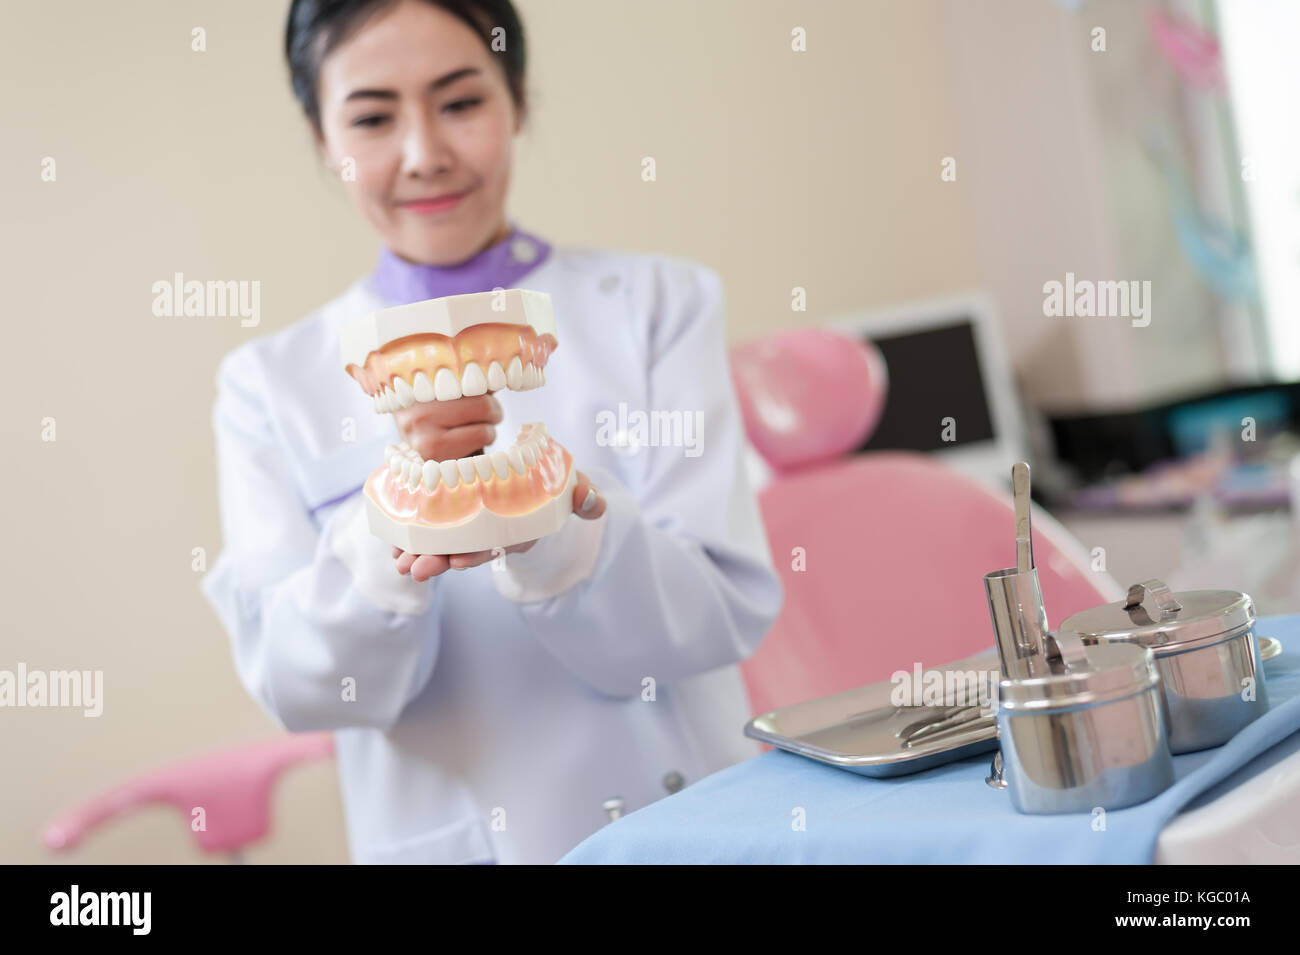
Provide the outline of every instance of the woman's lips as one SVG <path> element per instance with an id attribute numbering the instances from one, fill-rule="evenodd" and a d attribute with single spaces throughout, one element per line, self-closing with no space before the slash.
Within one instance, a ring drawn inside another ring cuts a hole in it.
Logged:
<path id="1" fill-rule="evenodd" d="M 434 199 L 425 199 L 399 203 L 404 208 L 419 215 L 435 215 L 445 213 L 455 208 L 463 199 L 467 193 L 460 193 L 455 195 Z"/>

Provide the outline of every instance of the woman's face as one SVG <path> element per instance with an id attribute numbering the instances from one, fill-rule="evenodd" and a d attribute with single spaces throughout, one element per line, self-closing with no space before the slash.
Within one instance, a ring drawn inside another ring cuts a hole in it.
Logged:
<path id="1" fill-rule="evenodd" d="M 519 119 L 502 70 L 480 38 L 462 21 L 423 0 L 404 0 L 376 14 L 325 58 L 319 70 L 320 131 L 317 142 L 330 167 L 338 171 L 352 200 L 393 252 L 413 262 L 435 265 L 456 265 L 503 236 L 507 230 L 505 204 L 510 179 L 512 139 L 519 129 Z"/>

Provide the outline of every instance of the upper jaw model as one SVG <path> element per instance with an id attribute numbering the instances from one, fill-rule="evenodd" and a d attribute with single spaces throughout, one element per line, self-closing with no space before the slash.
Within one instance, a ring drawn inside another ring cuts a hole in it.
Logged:
<path id="1" fill-rule="evenodd" d="M 341 352 L 345 369 L 371 398 L 377 413 L 389 413 L 422 402 L 451 400 L 503 390 L 527 391 L 545 384 L 544 367 L 557 342 L 551 297 L 538 291 L 509 289 L 444 297 L 380 310 L 348 322 L 341 331 Z M 576 473 L 570 453 L 548 435 L 542 422 L 524 424 L 511 448 L 447 461 L 423 460 L 406 442 L 386 448 L 386 463 L 371 474 L 363 486 L 369 527 L 375 535 L 409 553 L 444 555 L 492 550 L 535 539 L 558 530 L 571 512 Z"/>

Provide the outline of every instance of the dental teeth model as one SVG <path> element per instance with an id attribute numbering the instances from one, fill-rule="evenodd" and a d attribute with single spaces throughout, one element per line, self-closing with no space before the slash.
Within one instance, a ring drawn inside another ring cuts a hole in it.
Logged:
<path id="1" fill-rule="evenodd" d="M 345 324 L 340 334 L 344 368 L 371 397 L 376 413 L 390 413 L 422 402 L 445 401 L 503 390 L 530 390 L 545 384 L 544 367 L 557 343 L 553 308 L 548 294 L 520 288 L 444 297 L 376 311 Z M 571 512 L 576 473 L 570 453 L 548 435 L 543 423 L 524 424 L 513 447 L 457 459 L 425 460 L 406 442 L 386 448 L 386 464 L 372 473 L 363 486 L 369 527 L 376 536 L 410 553 L 443 555 L 491 550 L 539 538 L 559 529 Z"/>

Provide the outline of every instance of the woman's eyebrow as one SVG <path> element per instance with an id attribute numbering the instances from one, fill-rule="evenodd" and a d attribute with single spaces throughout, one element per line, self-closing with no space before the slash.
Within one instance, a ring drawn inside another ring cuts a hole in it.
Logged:
<path id="1" fill-rule="evenodd" d="M 435 91 L 443 88 L 467 76 L 479 74 L 481 70 L 476 67 L 466 67 L 446 74 L 430 83 L 429 89 Z M 378 89 L 358 89 L 349 93 L 345 98 L 345 102 L 365 98 L 392 100 L 398 99 L 398 95 L 394 90 Z"/>

